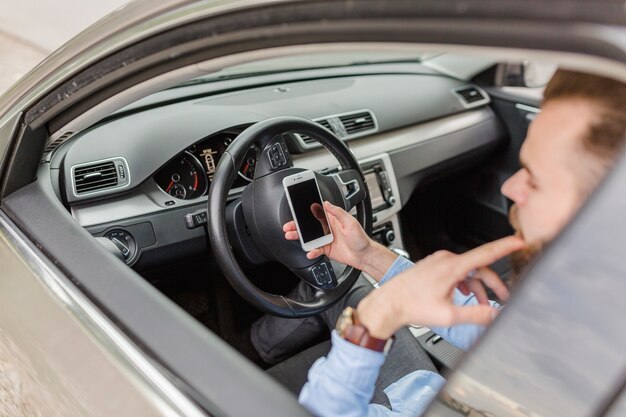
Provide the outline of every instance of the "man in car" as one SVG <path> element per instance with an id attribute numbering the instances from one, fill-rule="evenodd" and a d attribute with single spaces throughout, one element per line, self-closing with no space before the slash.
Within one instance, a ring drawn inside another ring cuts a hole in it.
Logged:
<path id="1" fill-rule="evenodd" d="M 508 298 L 508 290 L 497 275 L 486 266 L 511 253 L 513 269 L 517 272 L 560 232 L 604 175 L 619 153 L 626 135 L 626 84 L 603 77 L 559 70 L 545 89 L 542 110 L 530 127 L 520 154 L 522 168 L 502 185 L 502 193 L 514 202 L 509 216 L 517 235 L 492 242 L 460 255 L 438 252 L 414 264 L 368 238 L 355 219 L 340 208 L 324 203 L 335 238 L 331 245 L 311 251 L 308 256 L 312 259 L 323 254 L 364 271 L 382 285 L 374 292 L 366 281 L 359 281 L 344 300 L 319 316 L 295 321 L 265 316 L 253 327 L 251 340 L 265 361 L 281 360 L 318 336 L 323 329 L 337 327 L 331 334 L 332 348 L 328 354 L 320 348 L 311 349 L 269 371 L 288 385 L 300 387 L 308 370 L 308 380 L 300 394 L 300 402 L 318 416 L 420 415 L 445 381 L 405 326 L 413 323 L 427 326 L 457 347 L 466 350 L 473 344 L 496 314 L 499 306 L 488 300 L 483 284 L 491 288 L 502 301 Z M 297 239 L 294 223 L 284 225 L 285 237 L 291 240 Z M 304 285 L 296 290 L 305 297 L 308 289 Z"/>

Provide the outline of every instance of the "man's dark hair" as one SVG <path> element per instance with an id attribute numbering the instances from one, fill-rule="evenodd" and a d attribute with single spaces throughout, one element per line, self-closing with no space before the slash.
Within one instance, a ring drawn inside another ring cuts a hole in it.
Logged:
<path id="1" fill-rule="evenodd" d="M 600 158 L 606 165 L 610 165 L 618 155 L 626 140 L 626 83 L 601 76 L 566 70 L 557 70 L 545 89 L 544 94 L 544 102 L 562 99 L 583 99 L 591 102 L 596 110 L 597 116 L 583 137 L 583 144 L 584 148 Z"/>

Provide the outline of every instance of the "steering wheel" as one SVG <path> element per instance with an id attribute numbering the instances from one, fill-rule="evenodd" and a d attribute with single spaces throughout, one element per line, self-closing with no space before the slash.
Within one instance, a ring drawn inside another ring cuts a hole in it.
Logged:
<path id="1" fill-rule="evenodd" d="M 356 207 L 356 218 L 369 235 L 372 225 L 372 209 L 369 193 L 360 166 L 349 148 L 330 131 L 318 124 L 305 119 L 290 117 L 278 117 L 259 122 L 247 128 L 231 144 L 220 159 L 215 171 L 208 199 L 208 226 L 211 245 L 219 265 L 231 285 L 246 300 L 261 310 L 277 316 L 294 318 L 315 315 L 330 307 L 350 289 L 360 274 L 360 270 L 347 266 L 337 280 L 330 260 L 324 255 L 312 260 L 307 258 L 298 241 L 285 240 L 282 225 L 292 219 L 282 182 L 283 178 L 305 170 L 293 167 L 293 163 L 282 135 L 294 132 L 304 134 L 316 140 L 332 153 L 341 165 L 340 172 L 327 175 L 315 173 L 322 198 L 349 211 Z M 257 265 L 270 261 L 280 262 L 314 289 L 312 300 L 297 300 L 285 296 L 270 294 L 258 288 L 247 278 L 235 256 L 235 251 L 242 263 Z M 252 144 L 256 144 L 259 151 L 253 180 L 244 190 L 240 198 L 228 202 L 228 195 L 247 152 Z"/>

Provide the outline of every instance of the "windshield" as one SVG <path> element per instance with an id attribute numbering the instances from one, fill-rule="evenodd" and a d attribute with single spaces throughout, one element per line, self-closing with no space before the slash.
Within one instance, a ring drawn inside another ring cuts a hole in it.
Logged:
<path id="1" fill-rule="evenodd" d="M 380 63 L 391 63 L 402 62 L 419 63 L 426 58 L 426 54 L 421 54 L 392 51 L 357 51 L 353 52 L 335 51 L 336 52 L 313 53 L 302 54 L 266 59 L 228 67 L 216 72 L 201 77 L 195 78 L 179 85 L 180 86 L 214 81 L 232 78 L 238 78 L 263 74 L 324 68 L 375 64 Z"/>

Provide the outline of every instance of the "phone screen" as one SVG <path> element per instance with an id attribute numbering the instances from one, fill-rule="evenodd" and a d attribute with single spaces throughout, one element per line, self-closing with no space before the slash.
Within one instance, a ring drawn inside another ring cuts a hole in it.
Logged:
<path id="1" fill-rule="evenodd" d="M 330 233 L 326 218 L 315 179 L 311 179 L 291 185 L 287 187 L 290 197 L 295 217 L 299 227 L 302 239 L 306 243 L 320 238 Z"/>

